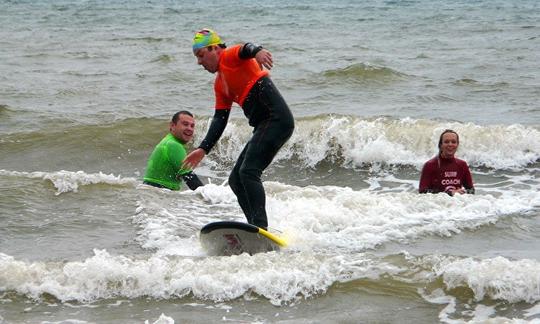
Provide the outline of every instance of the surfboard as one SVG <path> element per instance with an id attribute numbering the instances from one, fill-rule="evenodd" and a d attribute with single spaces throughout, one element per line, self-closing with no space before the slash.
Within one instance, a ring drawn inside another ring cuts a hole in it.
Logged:
<path id="1" fill-rule="evenodd" d="M 244 253 L 252 254 L 273 251 L 277 251 L 286 246 L 285 240 L 263 229 L 253 225 L 245 223 L 232 221 L 221 221 L 207 224 L 200 231 L 200 241 L 203 248 L 209 255 L 222 256 L 238 255 Z"/>

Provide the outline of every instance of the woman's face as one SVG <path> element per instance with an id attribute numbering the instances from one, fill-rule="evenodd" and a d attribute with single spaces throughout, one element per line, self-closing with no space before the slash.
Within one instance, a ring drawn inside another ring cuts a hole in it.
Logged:
<path id="1" fill-rule="evenodd" d="M 453 133 L 445 133 L 442 137 L 441 150 L 440 148 L 442 156 L 448 158 L 453 157 L 456 152 L 459 145 L 458 138 L 457 134 Z"/>

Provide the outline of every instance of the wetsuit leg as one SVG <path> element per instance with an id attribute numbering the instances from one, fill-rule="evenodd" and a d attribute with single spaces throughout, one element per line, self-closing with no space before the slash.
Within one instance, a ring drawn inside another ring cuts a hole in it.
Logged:
<path id="1" fill-rule="evenodd" d="M 229 179 L 229 185 L 236 196 L 239 204 L 249 224 L 253 224 L 251 217 L 252 213 L 250 203 L 244 187 L 241 181 L 239 171 L 241 167 L 245 157 L 245 153 L 248 147 L 246 144 L 230 174 Z"/>
<path id="2" fill-rule="evenodd" d="M 235 193 L 248 221 L 252 224 L 264 228 L 268 227 L 265 205 L 265 192 L 261 180 L 261 175 L 271 162 L 279 150 L 292 134 L 294 129 L 294 119 L 287 105 L 279 92 L 267 77 L 254 87 L 244 105 L 244 110 L 250 119 L 250 124 L 255 124 L 254 132 L 241 154 L 229 178 L 229 183 Z"/>

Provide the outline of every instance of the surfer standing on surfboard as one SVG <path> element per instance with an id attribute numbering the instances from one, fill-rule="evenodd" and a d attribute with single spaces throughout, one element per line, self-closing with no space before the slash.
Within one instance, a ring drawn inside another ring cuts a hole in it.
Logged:
<path id="1" fill-rule="evenodd" d="M 267 69 L 274 67 L 271 53 L 262 47 L 251 43 L 239 44 L 229 47 L 223 43 L 217 33 L 209 29 L 203 29 L 196 33 L 193 41 L 192 48 L 198 64 L 203 66 L 205 70 L 216 75 L 214 86 L 215 98 L 215 112 L 206 136 L 199 146 L 187 156 L 184 163 L 185 167 L 194 169 L 220 138 L 227 124 L 233 102 L 237 103 L 242 109 L 249 122 L 254 129 L 252 136 L 240 154 L 229 176 L 229 184 L 250 224 L 266 229 L 268 225 L 265 203 L 265 192 L 261 180 L 261 173 L 266 169 L 282 146 L 292 135 L 294 128 L 294 119 L 288 106 L 269 76 Z"/>

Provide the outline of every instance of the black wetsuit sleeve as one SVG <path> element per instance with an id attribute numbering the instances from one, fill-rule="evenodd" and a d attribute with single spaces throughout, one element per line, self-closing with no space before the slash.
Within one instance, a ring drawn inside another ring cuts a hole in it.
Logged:
<path id="1" fill-rule="evenodd" d="M 247 59 L 254 58 L 259 51 L 263 49 L 263 47 L 262 46 L 251 43 L 245 43 L 242 47 L 239 53 L 239 57 L 242 59 Z"/>
<path id="2" fill-rule="evenodd" d="M 192 190 L 194 190 L 203 185 L 202 181 L 200 180 L 196 174 L 192 171 L 181 176 L 185 184 Z"/>
<path id="3" fill-rule="evenodd" d="M 475 188 L 473 187 L 469 188 L 466 188 L 466 193 L 469 194 L 475 194 Z"/>
<path id="4" fill-rule="evenodd" d="M 208 131 L 204 139 L 198 147 L 202 149 L 208 154 L 213 147 L 217 142 L 221 136 L 227 124 L 231 109 L 216 109 Z"/>

